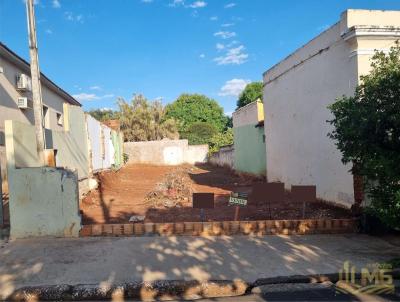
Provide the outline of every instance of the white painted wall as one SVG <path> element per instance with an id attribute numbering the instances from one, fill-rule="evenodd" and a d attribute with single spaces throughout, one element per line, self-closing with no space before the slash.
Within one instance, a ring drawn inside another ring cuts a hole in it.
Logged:
<path id="1" fill-rule="evenodd" d="M 353 94 L 357 81 L 357 69 L 355 57 L 349 57 L 350 51 L 349 45 L 340 38 L 339 25 L 337 24 L 302 48 L 283 62 L 264 75 L 264 102 L 267 168 L 268 181 L 283 181 L 287 188 L 295 184 L 316 185 L 318 197 L 351 206 L 354 198 L 352 175 L 348 172 L 351 166 L 341 164 L 341 154 L 334 145 L 334 141 L 326 136 L 333 129 L 326 121 L 332 118 L 327 106 L 334 102 L 336 98 L 344 94 L 349 95 Z M 293 67 L 302 60 L 307 60 L 299 66 Z M 330 48 L 318 54 L 319 50 L 326 47 Z M 311 59 L 306 59 L 314 55 Z"/>
<path id="2" fill-rule="evenodd" d="M 102 169 L 103 164 L 102 153 L 101 130 L 101 124 L 95 119 L 91 115 L 86 115 L 87 129 L 88 131 L 89 145 L 91 157 L 91 167 L 94 172 Z"/>
<path id="3" fill-rule="evenodd" d="M 264 73 L 264 100 L 267 170 L 268 181 L 284 181 L 287 188 L 296 184 L 305 184 L 316 185 L 318 197 L 348 206 L 354 202 L 353 178 L 349 170 L 351 166 L 342 164 L 341 159 L 342 155 L 337 149 L 334 141 L 326 136 L 334 129 L 325 121 L 333 118 L 327 106 L 343 95 L 353 95 L 356 86 L 359 82 L 359 76 L 369 71 L 370 59 L 376 49 L 388 49 L 400 35 L 400 11 L 382 11 L 350 10 L 343 13 L 339 22 L 315 38 Z"/>

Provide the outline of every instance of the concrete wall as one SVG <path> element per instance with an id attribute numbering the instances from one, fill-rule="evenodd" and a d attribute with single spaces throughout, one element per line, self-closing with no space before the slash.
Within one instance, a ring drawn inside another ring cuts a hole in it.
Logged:
<path id="1" fill-rule="evenodd" d="M 206 162 L 208 151 L 208 145 L 189 146 L 187 140 L 162 140 L 160 141 L 134 142 L 128 142 L 124 143 L 124 151 L 129 157 L 129 163 L 143 163 L 161 165 L 177 165 L 185 163 L 189 163 L 193 164 L 197 162 Z"/>
<path id="2" fill-rule="evenodd" d="M 116 167 L 121 167 L 123 164 L 123 137 L 122 132 L 118 132 L 114 130 L 112 130 L 111 135 L 112 141 L 114 148 L 114 163 Z"/>
<path id="3" fill-rule="evenodd" d="M 102 133 L 101 124 L 95 119 L 89 115 L 86 116 L 88 136 L 91 158 L 91 165 L 93 172 L 98 171 L 102 169 L 103 165 L 103 148 L 104 148 L 102 140 Z"/>
<path id="4" fill-rule="evenodd" d="M 234 135 L 234 169 L 239 172 L 243 172 L 252 174 L 257 175 L 266 175 L 266 156 L 265 152 L 264 129 L 263 127 L 257 127 L 253 124 L 239 127 L 233 129 Z"/>
<path id="5" fill-rule="evenodd" d="M 10 213 L 10 238 L 23 238 L 41 236 L 74 237 L 78 237 L 81 226 L 81 220 L 79 212 L 78 197 L 78 188 L 77 175 L 69 170 L 41 167 L 43 168 L 24 168 L 9 170 L 9 177 L 10 199 L 9 207 Z"/>
<path id="6" fill-rule="evenodd" d="M 273 67 L 264 74 L 264 101 L 267 168 L 268 181 L 283 181 L 287 187 L 293 184 L 316 184 L 318 197 L 349 206 L 354 202 L 353 178 L 349 170 L 351 166 L 341 164 L 341 154 L 327 134 L 334 129 L 326 122 L 332 118 L 327 106 L 343 95 L 352 95 L 356 86 L 359 82 L 359 75 L 368 70 L 367 66 L 373 51 L 366 53 L 358 48 L 368 36 L 369 43 L 368 47 L 390 45 L 400 32 L 395 28 L 389 30 L 379 30 L 379 23 L 386 25 L 385 15 L 391 20 L 394 13 L 398 17 L 394 25 L 399 26 L 400 12 L 391 12 L 357 11 L 351 10 L 344 14 L 339 22 Z M 357 29 L 357 22 L 364 30 Z"/>
<path id="7" fill-rule="evenodd" d="M 227 167 L 233 169 L 234 167 L 234 147 L 233 145 L 231 146 L 227 146 L 220 148 L 220 150 L 210 156 L 208 161 L 213 165 Z"/>
<path id="8" fill-rule="evenodd" d="M 232 116 L 233 120 L 234 146 L 234 169 L 238 171 L 258 175 L 265 175 L 266 165 L 264 130 L 260 124 L 264 119 L 263 104 L 257 101 L 256 101 L 235 111 Z"/>
<path id="9" fill-rule="evenodd" d="M 93 173 L 105 169 L 109 169 L 113 167 L 120 167 L 123 162 L 123 141 L 121 132 L 117 132 L 104 125 L 89 115 L 86 115 L 86 126 L 88 138 L 88 142 L 90 157 L 90 163 Z"/>
<path id="10" fill-rule="evenodd" d="M 57 167 L 63 167 L 72 170 L 77 170 L 79 180 L 87 178 L 90 174 L 89 167 L 89 151 L 88 147 L 85 115 L 81 107 L 65 105 L 65 131 L 51 131 L 51 142 L 48 143 L 48 148 L 55 150 L 56 154 L 55 158 Z"/>

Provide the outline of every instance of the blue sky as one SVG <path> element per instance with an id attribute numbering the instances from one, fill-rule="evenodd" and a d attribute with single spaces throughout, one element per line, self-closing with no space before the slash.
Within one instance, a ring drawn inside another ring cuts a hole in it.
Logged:
<path id="1" fill-rule="evenodd" d="M 182 93 L 201 93 L 217 100 L 228 114 L 235 109 L 237 95 L 242 87 L 249 81 L 261 80 L 263 72 L 338 20 L 341 12 L 348 8 L 381 9 L 400 10 L 400 0 L 394 0 L 205 0 L 36 0 L 36 16 L 38 33 L 40 69 L 60 86 L 81 101 L 85 109 L 100 108 L 115 108 L 117 96 L 129 100 L 133 93 L 141 93 L 150 99 L 161 99 L 165 103 L 173 101 Z M 23 0 L 0 0 L 0 40 L 24 58 L 28 60 L 28 48 L 25 6 Z"/>

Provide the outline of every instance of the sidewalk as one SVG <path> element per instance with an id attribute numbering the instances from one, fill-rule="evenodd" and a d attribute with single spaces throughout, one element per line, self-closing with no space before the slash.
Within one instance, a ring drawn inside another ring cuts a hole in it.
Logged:
<path id="1" fill-rule="evenodd" d="M 238 236 L 234 237 L 181 237 L 97 238 L 63 239 L 35 239 L 6 242 L 0 240 L 0 299 L 10 294 L 16 289 L 24 286 L 66 284 L 70 285 L 81 284 L 110 285 L 136 281 L 177 280 L 229 280 L 240 279 L 246 282 L 253 282 L 260 278 L 295 275 L 302 275 L 336 273 L 342 266 L 344 261 L 350 261 L 359 269 L 367 264 L 385 261 L 400 255 L 400 248 L 376 237 L 352 234 L 348 235 L 269 236 L 261 237 Z"/>

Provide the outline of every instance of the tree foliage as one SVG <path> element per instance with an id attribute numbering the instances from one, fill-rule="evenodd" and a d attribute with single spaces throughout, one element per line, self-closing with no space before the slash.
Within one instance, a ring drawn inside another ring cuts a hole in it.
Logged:
<path id="1" fill-rule="evenodd" d="M 185 133 L 185 137 L 181 137 L 188 139 L 190 145 L 210 144 L 209 143 L 211 139 L 217 132 L 216 128 L 213 125 L 206 122 L 194 122 L 188 129 Z"/>
<path id="2" fill-rule="evenodd" d="M 224 115 L 223 108 L 214 100 L 199 94 L 181 94 L 176 101 L 166 106 L 166 117 L 175 119 L 179 125 L 179 132 L 183 138 L 184 137 L 189 135 L 188 131 L 191 127 L 195 123 L 201 122 L 209 124 L 219 132 L 225 131 L 228 120 L 228 117 Z"/>
<path id="3" fill-rule="evenodd" d="M 127 103 L 124 99 L 119 99 L 118 102 L 120 113 L 121 130 L 122 130 L 126 141 L 143 141 L 160 140 L 164 138 L 176 139 L 179 138 L 177 123 L 174 119 L 165 117 L 165 109 L 161 103 L 157 101 L 151 102 L 141 95 L 134 95 L 131 103 Z"/>
<path id="4" fill-rule="evenodd" d="M 119 119 L 119 113 L 120 112 L 109 109 L 106 110 L 102 109 L 94 109 L 87 112 L 89 114 L 94 118 L 99 121 L 103 121 L 115 119 Z"/>
<path id="5" fill-rule="evenodd" d="M 209 143 L 209 152 L 210 154 L 218 152 L 220 148 L 225 146 L 232 145 L 234 142 L 233 130 L 232 128 L 228 128 L 225 132 L 215 134 L 211 139 Z"/>
<path id="6" fill-rule="evenodd" d="M 263 100 L 263 83 L 261 82 L 253 82 L 248 84 L 239 96 L 237 103 L 237 107 L 240 108 L 259 99 Z"/>
<path id="7" fill-rule="evenodd" d="M 400 85 L 400 49 L 398 44 L 387 55 L 378 51 L 372 58 L 372 70 L 370 74 L 362 77 L 362 84 L 357 87 L 354 97 L 342 97 L 329 107 L 334 116 L 330 122 L 336 129 L 328 135 L 336 141 L 336 145 L 343 155 L 342 162 L 353 164 L 352 172 L 365 177 L 365 190 L 371 200 L 368 210 L 380 218 L 382 222 L 392 227 L 400 227 Z"/>

